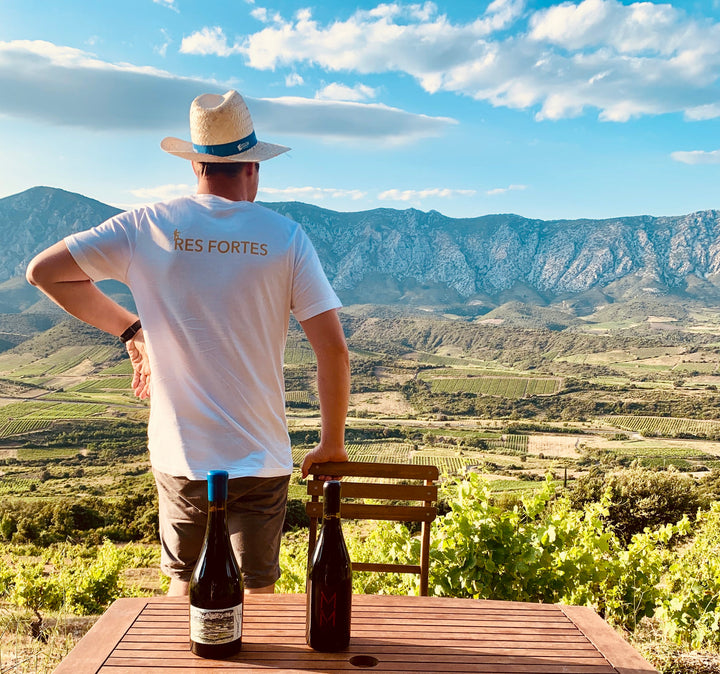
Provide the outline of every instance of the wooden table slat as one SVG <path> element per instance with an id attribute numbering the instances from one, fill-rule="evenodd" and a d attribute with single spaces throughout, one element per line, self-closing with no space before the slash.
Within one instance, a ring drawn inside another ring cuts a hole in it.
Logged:
<path id="1" fill-rule="evenodd" d="M 529 649 L 513 647 L 504 648 L 490 645 L 479 648 L 470 645 L 464 648 L 450 648 L 439 645 L 431 649 L 425 649 L 420 652 L 410 645 L 406 648 L 379 647 L 375 644 L 356 643 L 353 647 L 331 659 L 346 659 L 353 654 L 370 653 L 375 656 L 382 656 L 383 662 L 421 660 L 426 663 L 437 662 L 454 662 L 467 661 L 487 663 L 492 662 L 498 663 L 532 659 L 539 661 L 565 661 L 569 663 L 602 664 L 607 661 L 599 652 L 593 649 L 578 650 L 548 649 Z M 115 650 L 107 662 L 115 658 L 159 658 L 171 660 L 195 658 L 190 654 L 187 643 L 177 643 L 171 647 L 154 644 L 142 644 Z M 272 648 L 261 649 L 245 648 L 240 659 L 245 662 L 272 659 L 296 659 L 298 655 L 297 651 L 282 652 L 284 644 L 277 644 Z M 303 649 L 303 655 L 308 656 L 307 650 Z"/>
<path id="2" fill-rule="evenodd" d="M 369 645 L 383 643 L 399 646 L 411 645 L 418 650 L 449 643 L 457 647 L 480 647 L 504 644 L 511 645 L 527 643 L 528 648 L 557 646 L 564 649 L 572 648 L 597 649 L 587 638 L 580 634 L 574 634 L 550 641 L 542 635 L 535 635 L 531 640 L 520 634 L 482 635 L 458 636 L 453 639 L 446 639 L 437 635 L 423 639 L 422 643 L 418 643 L 417 635 L 408 635 L 393 636 L 391 644 L 390 639 L 379 640 L 373 633 L 368 635 L 352 631 L 353 642 Z M 174 632 L 170 634 L 159 632 L 149 632 L 141 634 L 128 632 L 118 647 L 119 648 L 125 644 L 150 643 L 188 643 L 188 632 Z M 244 635 L 243 643 L 254 648 L 287 641 L 288 635 L 293 635 L 297 638 L 304 637 L 304 631 L 300 636 L 297 631 L 284 630 L 284 634 L 275 633 L 258 637 Z"/>
<path id="3" fill-rule="evenodd" d="M 593 665 L 576 665 L 558 661 L 552 662 L 541 662 L 527 659 L 519 662 L 491 663 L 479 663 L 451 662 L 439 663 L 443 669 L 439 669 L 431 663 L 420 663 L 413 661 L 383 663 L 382 672 L 434 674 L 438 672 L 461 672 L 479 674 L 556 674 L 614 674 L 615 670 L 609 664 Z M 290 666 L 286 660 L 268 661 L 260 663 L 252 663 L 241 671 L 258 673 L 277 672 L 313 672 L 360 671 L 349 660 L 329 662 L 318 666 L 318 659 L 311 656 L 293 658 Z M 165 660 L 153 664 L 146 661 L 139 663 L 131 659 L 116 658 L 106 670 L 115 673 L 115 667 L 129 667 L 135 674 L 139 671 L 189 671 L 189 667 L 198 672 L 216 671 L 226 673 L 233 670 L 237 663 L 231 660 L 223 661 L 207 661 L 199 663 L 194 659 L 189 659 L 185 662 L 169 663 Z M 375 668 L 366 668 L 370 672 L 379 671 Z"/>
<path id="4" fill-rule="evenodd" d="M 550 648 L 544 648 L 541 641 L 534 642 L 512 641 L 477 641 L 470 638 L 463 640 L 459 640 L 451 644 L 439 638 L 428 638 L 422 647 L 417 647 L 417 639 L 397 640 L 389 650 L 406 649 L 414 653 L 419 659 L 424 653 L 431 652 L 439 648 L 470 649 L 474 652 L 481 652 L 487 649 L 495 650 L 513 649 L 520 652 L 535 652 L 545 650 L 563 653 L 570 657 L 577 652 L 598 652 L 594 646 L 581 642 L 557 642 Z M 188 640 L 173 639 L 172 641 L 158 642 L 159 641 L 124 642 L 116 647 L 115 651 L 137 648 L 142 644 L 150 649 L 164 648 L 169 649 L 188 648 Z M 366 651 L 386 652 L 387 642 L 352 636 L 353 642 Z M 270 650 L 274 650 L 288 643 L 288 639 L 273 637 L 264 641 L 263 645 Z M 256 648 L 257 644 L 245 643 L 245 651 L 254 652 L 261 649 Z"/>

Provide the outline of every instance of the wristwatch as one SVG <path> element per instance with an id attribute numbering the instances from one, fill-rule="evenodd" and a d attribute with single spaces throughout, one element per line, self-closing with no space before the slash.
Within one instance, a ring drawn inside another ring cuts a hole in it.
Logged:
<path id="1" fill-rule="evenodd" d="M 120 342 L 125 343 L 132 339 L 141 328 L 141 321 L 138 319 L 119 336 Z"/>

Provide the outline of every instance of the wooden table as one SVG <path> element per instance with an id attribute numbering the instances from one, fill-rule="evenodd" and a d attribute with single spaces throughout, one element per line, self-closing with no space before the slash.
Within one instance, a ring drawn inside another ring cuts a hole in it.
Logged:
<path id="1" fill-rule="evenodd" d="M 188 611 L 186 599 L 165 597 L 120 599 L 113 604 L 56 670 L 54 674 L 142 674 L 146 672 L 169 672 L 173 674 L 229 674 L 233 672 L 392 672 L 399 674 L 454 672 L 541 674 L 644 674 L 656 671 L 590 608 L 555 605 L 430 597 L 354 595 L 351 644 L 347 651 L 327 654 L 315 652 L 305 645 L 305 595 L 246 595 L 242 651 L 230 661 L 203 660 L 190 653 L 188 639 Z"/>

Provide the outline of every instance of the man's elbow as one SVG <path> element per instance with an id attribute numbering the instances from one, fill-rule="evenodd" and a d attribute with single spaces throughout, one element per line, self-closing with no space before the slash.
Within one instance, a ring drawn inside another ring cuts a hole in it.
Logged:
<path id="1" fill-rule="evenodd" d="M 61 280 L 67 280 L 72 271 L 71 266 L 75 264 L 67 251 L 64 242 L 60 242 L 37 254 L 30 262 L 26 270 L 26 280 L 32 285 L 44 290 Z"/>
<path id="2" fill-rule="evenodd" d="M 33 286 L 40 287 L 42 282 L 42 272 L 41 268 L 42 266 L 38 258 L 40 256 L 35 256 L 28 265 L 25 275 L 27 282 Z"/>
<path id="3" fill-rule="evenodd" d="M 40 253 L 32 259 L 27 268 L 25 276 L 28 283 L 44 291 L 53 286 L 59 279 L 59 273 L 52 257 L 48 256 L 43 253 Z"/>

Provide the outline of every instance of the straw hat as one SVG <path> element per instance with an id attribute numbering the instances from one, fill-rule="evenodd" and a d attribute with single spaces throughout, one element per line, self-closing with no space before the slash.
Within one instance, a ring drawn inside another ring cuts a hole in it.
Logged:
<path id="1" fill-rule="evenodd" d="M 232 90 L 223 95 L 205 94 L 197 97 L 192 103 L 190 111 L 190 120 L 191 142 L 172 137 L 163 138 L 161 148 L 168 153 L 186 159 L 201 162 L 221 163 L 236 162 L 257 162 L 272 158 L 289 150 L 288 147 L 257 141 L 251 117 L 245 101 L 237 91 Z"/>

